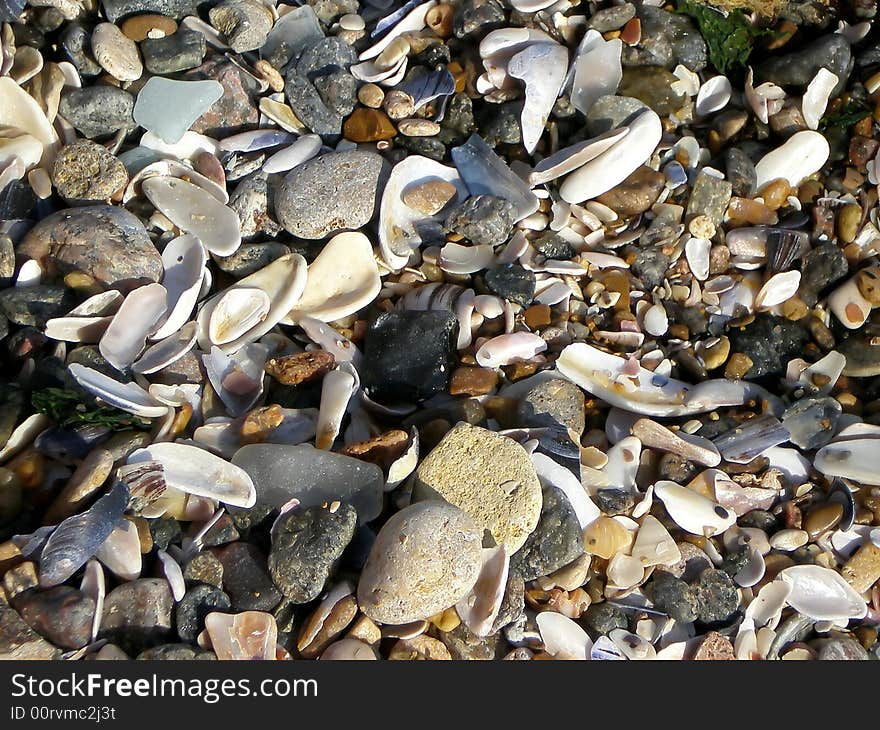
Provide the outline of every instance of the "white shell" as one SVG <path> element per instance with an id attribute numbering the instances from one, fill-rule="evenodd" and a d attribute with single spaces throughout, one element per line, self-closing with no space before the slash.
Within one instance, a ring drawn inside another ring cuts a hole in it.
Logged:
<path id="1" fill-rule="evenodd" d="M 142 565 L 142 558 L 140 548 L 140 543 L 136 526 L 132 521 L 123 520 L 110 534 L 95 553 L 95 557 L 108 569 L 119 578 L 126 581 L 134 580 L 140 576 Z"/>
<path id="2" fill-rule="evenodd" d="M 446 181 L 456 187 L 457 195 L 450 205 L 463 201 L 470 195 L 456 168 L 443 165 L 429 158 L 411 154 L 394 166 L 382 194 L 379 221 L 379 242 L 383 260 L 391 269 L 396 271 L 406 266 L 413 251 L 422 244 L 422 231 L 436 229 L 438 236 L 442 235 L 443 210 L 430 217 L 405 205 L 402 196 L 407 189 L 434 180 Z"/>
<path id="3" fill-rule="evenodd" d="M 351 398 L 357 390 L 359 385 L 357 374 L 353 367 L 347 363 L 343 363 L 323 377 L 315 447 L 319 449 L 330 450 L 340 430 L 342 421 Z"/>
<path id="4" fill-rule="evenodd" d="M 220 345 L 225 344 L 240 337 L 261 322 L 268 313 L 271 305 L 269 297 L 263 290 L 255 288 L 232 288 L 223 293 L 214 307 L 209 320 L 208 336 L 213 344 Z"/>
<path id="5" fill-rule="evenodd" d="M 821 448 L 814 457 L 814 467 L 819 471 L 827 476 L 834 476 L 852 479 L 867 484 L 876 484 L 880 479 L 880 450 L 877 439 L 871 438 L 854 438 L 838 442 L 833 442 Z"/>
<path id="6" fill-rule="evenodd" d="M 808 128 L 812 130 L 818 129 L 819 122 L 825 111 L 832 92 L 839 80 L 837 75 L 822 67 L 808 85 L 802 99 L 802 113 Z"/>
<path id="7" fill-rule="evenodd" d="M 182 230 L 197 236 L 203 245 L 212 253 L 219 256 L 229 256 L 239 248 L 241 241 L 240 222 L 235 211 L 219 202 L 212 194 L 197 186 L 179 179 L 165 176 L 157 176 L 146 179 L 140 184 L 144 194 L 158 210 Z"/>
<path id="8" fill-rule="evenodd" d="M 745 87 L 745 96 L 751 108 L 760 121 L 767 125 L 770 116 L 779 112 L 783 107 L 786 94 L 782 88 L 770 82 L 766 82 L 755 88 L 753 84 L 753 70 L 749 67 L 746 78 Z"/>
<path id="9" fill-rule="evenodd" d="M 616 186 L 650 158 L 662 136 L 662 126 L 659 116 L 652 110 L 646 109 L 626 127 L 630 130 L 629 135 L 593 160 L 579 168 L 565 179 L 559 191 L 563 200 L 570 203 L 577 203 L 594 198 Z"/>
<path id="10" fill-rule="evenodd" d="M 637 560 L 643 568 L 659 565 L 672 565 L 681 559 L 680 550 L 672 537 L 659 520 L 651 515 L 646 515 L 642 520 L 634 543 L 630 552 L 633 559 Z"/>
<path id="11" fill-rule="evenodd" d="M 530 185 L 535 186 L 551 181 L 574 170 L 599 156 L 629 133 L 629 127 L 622 127 L 605 133 L 562 149 L 551 155 L 542 159 L 528 175 L 528 181 Z"/>
<path id="12" fill-rule="evenodd" d="M 59 143 L 58 136 L 35 99 L 22 89 L 11 77 L 0 77 L 0 127 L 12 127 L 37 139 L 43 147 L 40 165 L 46 169 L 51 169 Z"/>
<path id="13" fill-rule="evenodd" d="M 173 598 L 175 602 L 181 601 L 185 594 L 186 587 L 184 577 L 180 566 L 168 553 L 163 550 L 158 550 L 157 554 L 163 569 L 163 571 L 171 589 Z"/>
<path id="14" fill-rule="evenodd" d="M 322 142 L 320 136 L 313 134 L 308 134 L 301 137 L 284 149 L 274 154 L 265 161 L 262 168 L 265 173 L 281 173 L 286 172 L 314 157 L 321 150 Z"/>
<path id="15" fill-rule="evenodd" d="M 168 407 L 152 398 L 145 390 L 135 383 L 121 383 L 93 369 L 77 363 L 71 363 L 68 367 L 71 374 L 77 382 L 84 388 L 113 406 L 137 416 L 145 418 L 155 418 L 163 416 L 167 413 Z"/>
<path id="16" fill-rule="evenodd" d="M 354 314 L 374 300 L 382 287 L 378 268 L 369 239 L 361 232 L 345 232 L 336 235 L 327 243 L 313 262 L 309 265 L 305 288 L 300 298 L 281 321 L 287 324 L 295 324 L 303 315 L 326 321 L 333 321 Z"/>
<path id="17" fill-rule="evenodd" d="M 797 293 L 801 278 L 801 272 L 796 270 L 775 273 L 761 288 L 755 298 L 755 308 L 759 310 L 767 310 L 788 300 Z"/>
<path id="18" fill-rule="evenodd" d="M 708 537 L 722 533 L 736 522 L 736 514 L 694 491 L 670 481 L 660 480 L 654 486 L 654 495 L 661 500 L 670 516 L 682 529 L 695 535 Z"/>
<path id="19" fill-rule="evenodd" d="M 195 345 L 198 330 L 196 322 L 189 322 L 176 332 L 150 346 L 132 366 L 133 372 L 146 375 L 157 371 L 170 365 L 191 350 Z"/>
<path id="20" fill-rule="evenodd" d="M 545 454 L 538 452 L 533 452 L 530 457 L 542 486 L 554 486 L 561 490 L 567 497 L 581 527 L 584 528 L 599 518 L 602 514 L 601 510 L 594 504 L 580 482 L 568 469 L 561 465 Z"/>
<path id="21" fill-rule="evenodd" d="M 252 507 L 256 501 L 256 491 L 250 476 L 242 469 L 201 448 L 177 443 L 158 443 L 135 451 L 128 457 L 127 464 L 156 461 L 162 464 L 167 485 L 185 493 L 217 500 L 230 505 L 247 508 Z"/>
<path id="22" fill-rule="evenodd" d="M 109 317 L 81 317 L 69 316 L 51 319 L 47 321 L 44 333 L 48 338 L 70 342 L 96 343 L 100 340 L 113 318 Z"/>
<path id="23" fill-rule="evenodd" d="M 375 44 L 361 53 L 358 59 L 362 61 L 368 60 L 376 57 L 396 38 L 404 33 L 422 30 L 425 26 L 425 18 L 429 10 L 436 4 L 435 0 L 430 1 L 418 5 L 410 11 L 383 37 Z"/>
<path id="24" fill-rule="evenodd" d="M 93 641 L 97 638 L 103 614 L 103 608 L 106 591 L 105 577 L 103 569 L 98 561 L 92 557 L 86 564 L 80 587 L 81 592 L 95 601 L 95 612 L 93 616 L 91 635 Z"/>
<path id="25" fill-rule="evenodd" d="M 558 97 L 564 81 L 568 59 L 567 50 L 557 43 L 537 43 L 519 52 L 510 59 L 507 66 L 507 74 L 524 82 L 526 86 L 524 107 L 521 116 L 522 140 L 527 152 L 531 153 L 537 146 L 550 113 Z"/>
<path id="26" fill-rule="evenodd" d="M 864 601 L 837 571 L 817 565 L 798 565 L 783 569 L 777 578 L 791 586 L 791 591 L 786 600 L 797 611 L 818 621 L 827 620 L 832 621 L 864 618 L 868 609 Z"/>
<path id="27" fill-rule="evenodd" d="M 806 130 L 798 132 L 791 137 L 781 146 L 764 155 L 756 165 L 757 185 L 758 191 L 768 183 L 779 178 L 785 179 L 792 187 L 798 187 L 804 179 L 816 172 L 825 164 L 830 154 L 830 147 L 826 138 L 818 132 Z"/>
<path id="28" fill-rule="evenodd" d="M 143 350 L 148 335 L 152 332 L 167 310 L 167 292 L 164 286 L 154 283 L 135 289 L 126 297 L 98 344 L 101 354 L 116 370 L 125 371 Z"/>
<path id="29" fill-rule="evenodd" d="M 471 274 L 490 267 L 495 259 L 493 246 L 487 244 L 473 245 L 462 245 L 455 243 L 447 243 L 442 247 L 437 264 L 444 272 L 460 275 Z"/>
<path id="30" fill-rule="evenodd" d="M 622 79 L 621 57 L 623 45 L 621 39 L 604 40 L 596 30 L 589 29 L 580 46 L 580 52 L 573 64 L 571 72 L 573 79 L 570 97 L 572 106 L 579 111 L 586 115 L 595 102 L 602 96 L 615 94 Z"/>
<path id="31" fill-rule="evenodd" d="M 709 273 L 711 242 L 707 239 L 690 237 L 685 245 L 685 255 L 690 269 L 694 276 L 700 281 L 705 281 L 708 277 Z"/>
<path id="32" fill-rule="evenodd" d="M 858 329 L 865 323 L 872 310 L 872 305 L 861 293 L 858 287 L 856 277 L 852 277 L 836 288 L 827 298 L 827 307 L 844 326 L 849 329 Z"/>
<path id="33" fill-rule="evenodd" d="M 306 286 L 307 266 L 305 259 L 299 254 L 291 253 L 283 256 L 256 272 L 238 281 L 228 289 L 249 288 L 257 288 L 263 290 L 268 296 L 272 304 L 268 313 L 262 322 L 246 333 L 233 341 L 221 345 L 220 349 L 227 354 L 234 352 L 247 343 L 259 339 L 278 324 L 300 298 Z M 199 342 L 202 349 L 209 351 L 212 344 L 208 333 L 210 318 L 224 291 L 205 302 L 199 312 L 197 319 L 199 326 Z"/>
<path id="34" fill-rule="evenodd" d="M 228 203 L 229 197 L 225 187 L 196 171 L 189 166 L 175 159 L 162 159 L 145 166 L 133 176 L 126 187 L 123 197 L 123 203 L 126 204 L 142 192 L 141 183 L 149 177 L 161 176 L 179 178 L 196 185 L 212 195 L 222 204 Z"/>
<path id="35" fill-rule="evenodd" d="M 571 619 L 559 613 L 548 611 L 537 614 L 536 621 L 546 652 L 555 658 L 564 659 L 586 660 L 589 656 L 593 643 L 585 631 Z"/>
<path id="36" fill-rule="evenodd" d="M 193 311 L 199 294 L 207 258 L 207 254 L 199 239 L 191 235 L 183 235 L 169 242 L 162 253 L 164 272 L 162 283 L 166 290 L 166 305 L 167 317 L 161 325 L 149 338 L 159 340 L 170 336 L 178 330 L 186 323 Z"/>
<path id="37" fill-rule="evenodd" d="M 258 343 L 250 343 L 228 356 L 218 346 L 213 346 L 209 354 L 203 355 L 202 359 L 208 379 L 232 417 L 241 416 L 255 404 L 263 392 L 263 371 L 267 357 L 268 347 Z"/>
<path id="38" fill-rule="evenodd" d="M 547 348 L 547 342 L 537 335 L 527 332 L 515 332 L 515 333 L 500 335 L 490 339 L 482 344 L 477 351 L 475 356 L 478 364 L 482 367 L 497 367 L 510 364 L 519 360 L 526 360 L 530 359 Z"/>
<path id="39" fill-rule="evenodd" d="M 722 109 L 727 105 L 730 100 L 732 92 L 732 87 L 730 82 L 726 76 L 720 75 L 711 78 L 702 85 L 698 93 L 695 104 L 695 109 L 698 116 L 703 116 Z"/>
<path id="40" fill-rule="evenodd" d="M 469 629 L 477 636 L 486 636 L 491 632 L 492 626 L 499 613 L 505 593 L 509 569 L 509 557 L 505 548 L 501 547 L 486 548 L 482 549 L 482 565 L 475 584 L 470 590 L 455 606 L 457 614 Z"/>

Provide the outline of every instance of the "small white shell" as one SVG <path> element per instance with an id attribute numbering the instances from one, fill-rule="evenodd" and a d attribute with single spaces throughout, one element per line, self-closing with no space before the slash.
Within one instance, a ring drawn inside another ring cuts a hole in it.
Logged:
<path id="1" fill-rule="evenodd" d="M 261 288 L 232 288 L 222 294 L 214 307 L 209 320 L 208 334 L 211 342 L 217 345 L 223 345 L 242 336 L 262 321 L 268 313 L 271 303 L 268 295 Z"/>
<path id="2" fill-rule="evenodd" d="M 593 643 L 583 628 L 569 618 L 559 613 L 545 610 L 537 615 L 536 620 L 546 652 L 555 658 L 564 659 L 586 660 L 589 656 Z"/>
<path id="3" fill-rule="evenodd" d="M 704 83 L 701 87 L 696 98 L 695 109 L 698 116 L 703 116 L 722 109 L 727 105 L 730 100 L 732 92 L 732 87 L 730 82 L 726 76 L 720 75 L 711 78 Z"/>
<path id="4" fill-rule="evenodd" d="M 519 360 L 526 360 L 530 359 L 547 348 L 547 343 L 540 336 L 526 332 L 515 332 L 515 333 L 500 335 L 485 342 L 478 349 L 475 356 L 478 364 L 482 367 L 497 367 L 510 364 Z"/>
<path id="5" fill-rule="evenodd" d="M 166 367 L 182 357 L 195 346 L 197 334 L 197 326 L 195 322 L 189 322 L 176 332 L 150 346 L 132 366 L 133 372 L 144 375 L 152 373 Z"/>
<path id="6" fill-rule="evenodd" d="M 77 363 L 72 363 L 68 367 L 71 374 L 78 383 L 84 388 L 113 406 L 137 416 L 145 418 L 156 418 L 166 415 L 168 407 L 152 398 L 145 390 L 135 383 L 121 383 L 93 369 Z"/>
<path id="7" fill-rule="evenodd" d="M 502 547 L 484 548 L 482 552 L 482 566 L 474 586 L 455 606 L 458 615 L 468 628 L 477 636 L 485 636 L 490 633 L 493 624 L 499 613 L 505 592 L 509 568 L 509 558 L 506 549 Z"/>
<path id="8" fill-rule="evenodd" d="M 735 523 L 737 517 L 732 511 L 693 491 L 668 480 L 660 480 L 654 486 L 654 495 L 661 500 L 670 516 L 682 529 L 695 535 L 708 537 L 722 533 Z"/>
<path id="9" fill-rule="evenodd" d="M 342 363 L 333 370 L 325 375 L 322 382 L 322 388 L 315 446 L 319 449 L 330 450 L 340 430 L 342 421 L 351 398 L 357 390 L 359 385 L 356 372 L 349 363 Z"/>
<path id="10" fill-rule="evenodd" d="M 102 356 L 117 370 L 123 371 L 130 366 L 143 349 L 148 336 L 154 329 L 167 310 L 167 291 L 163 285 L 153 283 L 136 289 L 129 293 L 110 323 L 100 341 L 99 348 Z"/>
<path id="11" fill-rule="evenodd" d="M 832 621 L 864 618 L 868 609 L 864 601 L 843 578 L 837 571 L 817 565 L 796 565 L 780 571 L 778 578 L 792 587 L 786 600 L 795 610 L 818 621 L 827 620 Z"/>
<path id="12" fill-rule="evenodd" d="M 761 288 L 755 298 L 754 305 L 757 310 L 767 310 L 788 300 L 797 293 L 801 278 L 801 272 L 796 270 L 775 273 Z"/>
<path id="13" fill-rule="evenodd" d="M 839 77 L 826 68 L 822 67 L 818 71 L 807 87 L 802 99 L 802 113 L 808 128 L 812 130 L 818 129 L 819 122 L 825 111 L 832 92 L 839 81 Z"/>
<path id="14" fill-rule="evenodd" d="M 131 520 L 123 520 L 110 534 L 95 553 L 95 557 L 108 569 L 119 578 L 126 581 L 134 580 L 140 576 L 142 565 L 142 559 L 138 534 L 136 526 Z"/>
<path id="15" fill-rule="evenodd" d="M 658 565 L 672 565 L 681 559 L 680 550 L 666 528 L 653 515 L 646 515 L 642 520 L 641 524 L 631 551 L 631 556 L 638 561 L 643 568 Z"/>
<path id="16" fill-rule="evenodd" d="M 320 151 L 322 144 L 320 136 L 313 134 L 308 134 L 302 136 L 289 146 L 268 158 L 263 165 L 262 170 L 267 173 L 279 173 L 286 172 L 314 157 Z"/>

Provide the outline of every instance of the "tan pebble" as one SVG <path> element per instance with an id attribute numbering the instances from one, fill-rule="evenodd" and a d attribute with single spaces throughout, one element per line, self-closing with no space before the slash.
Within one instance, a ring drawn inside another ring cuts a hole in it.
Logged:
<path id="1" fill-rule="evenodd" d="M 451 661 L 452 657 L 444 644 L 438 640 L 427 636 L 422 635 L 408 639 L 400 639 L 392 648 L 387 659 L 394 660 L 447 660 Z"/>
<path id="2" fill-rule="evenodd" d="M 583 534 L 583 540 L 584 548 L 587 553 L 607 560 L 621 550 L 629 546 L 632 541 L 632 536 L 618 521 L 604 516 L 599 518 L 585 528 Z"/>
<path id="3" fill-rule="evenodd" d="M 843 506 L 838 503 L 829 502 L 813 508 L 805 516 L 803 522 L 803 527 L 808 533 L 811 540 L 814 540 L 824 533 L 836 526 L 840 521 L 843 515 Z"/>
<path id="4" fill-rule="evenodd" d="M 360 87 L 357 94 L 359 102 L 369 108 L 377 109 L 381 107 L 385 96 L 385 94 L 381 87 L 373 83 L 367 83 Z"/>
<path id="5" fill-rule="evenodd" d="M 24 558 L 18 547 L 11 541 L 0 543 L 0 574 L 4 573 L 18 564 L 24 561 Z M 3 603 L 4 596 L 0 592 L 0 604 Z"/>
<path id="6" fill-rule="evenodd" d="M 761 192 L 761 196 L 764 201 L 764 205 L 774 211 L 783 206 L 786 202 L 788 197 L 791 193 L 791 188 L 786 180 L 781 178 L 771 182 L 764 187 Z"/>
<path id="7" fill-rule="evenodd" d="M 454 630 L 461 624 L 461 619 L 453 606 L 444 611 L 431 617 L 428 621 L 442 631 L 447 632 Z"/>
<path id="8" fill-rule="evenodd" d="M 373 645 L 379 642 L 382 637 L 380 629 L 368 616 L 360 615 L 351 627 L 346 635 L 346 637 L 360 640 L 369 645 Z"/>
<path id="9" fill-rule="evenodd" d="M 734 353 L 730 357 L 724 372 L 725 378 L 733 380 L 741 379 L 746 375 L 753 365 L 753 361 L 746 355 L 742 353 Z"/>
<path id="10" fill-rule="evenodd" d="M 797 321 L 803 318 L 809 314 L 809 308 L 803 300 L 796 296 L 787 300 L 781 305 L 783 316 L 792 321 Z"/>
<path id="11" fill-rule="evenodd" d="M 273 92 L 280 92 L 284 90 L 285 83 L 284 79 L 278 71 L 266 59 L 260 59 L 254 64 L 254 68 L 259 76 L 266 81 Z"/>
<path id="12" fill-rule="evenodd" d="M 549 577 L 554 586 L 566 591 L 573 591 L 587 583 L 589 577 L 592 560 L 592 556 L 588 554 L 584 554 L 565 566 L 552 573 Z"/>
<path id="13" fill-rule="evenodd" d="M 386 94 L 382 105 L 385 111 L 391 119 L 397 120 L 407 118 L 411 116 L 415 110 L 414 100 L 410 95 L 403 91 L 396 89 L 392 89 Z"/>
<path id="14" fill-rule="evenodd" d="M 20 564 L 8 571 L 3 576 L 3 585 L 7 599 L 12 599 L 23 592 L 37 587 L 38 581 L 35 562 L 28 561 Z"/>
<path id="15" fill-rule="evenodd" d="M 539 304 L 530 306 L 524 313 L 524 318 L 527 326 L 533 331 L 550 324 L 551 320 L 551 311 L 548 305 Z"/>
<path id="16" fill-rule="evenodd" d="M 857 593 L 863 593 L 869 590 L 880 578 L 880 548 L 869 541 L 863 544 L 859 549 L 847 562 L 841 570 L 841 574 Z"/>
<path id="17" fill-rule="evenodd" d="M 722 336 L 713 340 L 708 346 L 703 343 L 698 352 L 703 361 L 704 366 L 707 370 L 711 370 L 721 366 L 726 362 L 730 353 L 730 341 L 726 336 Z"/>
<path id="18" fill-rule="evenodd" d="M 113 468 L 114 460 L 112 453 L 105 448 L 99 447 L 90 452 L 78 466 L 62 491 L 49 508 L 45 517 L 47 524 L 56 524 L 62 520 L 78 512 L 81 506 L 102 486 L 109 476 Z"/>
<path id="19" fill-rule="evenodd" d="M 312 658 L 318 655 L 336 638 L 347 628 L 357 614 L 357 601 L 353 595 L 348 595 L 334 604 L 329 613 L 323 620 L 320 628 L 308 644 L 303 645 L 306 636 L 311 635 L 314 627 L 313 621 L 307 620 L 303 625 L 298 641 L 297 647 L 303 657 Z M 322 610 L 320 606 L 316 609 L 316 613 Z"/>
<path id="20" fill-rule="evenodd" d="M 155 14 L 145 14 L 130 17 L 121 24 L 121 31 L 125 36 L 135 42 L 140 42 L 148 38 L 161 38 L 175 33 L 179 25 L 171 17 Z"/>
<path id="21" fill-rule="evenodd" d="M 837 222 L 837 230 L 840 240 L 847 244 L 852 243 L 855 239 L 859 229 L 862 217 L 862 208 L 857 204 L 851 204 L 843 207 L 838 215 Z"/>
<path id="22" fill-rule="evenodd" d="M 50 197 L 52 193 L 52 183 L 49 175 L 44 168 L 37 167 L 29 171 L 27 177 L 29 183 L 34 193 L 39 199 L 44 200 Z"/>
<path id="23" fill-rule="evenodd" d="M 434 215 L 443 209 L 457 194 L 455 186 L 445 180 L 434 180 L 408 187 L 404 192 L 402 198 L 404 203 L 411 208 L 426 215 Z"/>
<path id="24" fill-rule="evenodd" d="M 715 235 L 716 227 L 712 220 L 708 216 L 702 215 L 697 215 L 689 222 L 688 227 L 689 232 L 695 237 L 705 239 L 710 239 Z"/>
<path id="25" fill-rule="evenodd" d="M 873 306 L 880 306 L 880 266 L 871 266 L 859 271 L 856 276 L 856 280 L 859 291 L 866 300 Z"/>
<path id="26" fill-rule="evenodd" d="M 415 118 L 402 119 L 398 124 L 398 131 L 405 136 L 416 137 L 426 137 L 433 136 L 439 133 L 441 129 L 440 125 L 432 120 Z"/>
<path id="27" fill-rule="evenodd" d="M 281 406 L 277 404 L 255 409 L 249 412 L 245 417 L 240 428 L 241 444 L 263 443 L 274 429 L 282 423 L 284 416 Z"/>
<path id="28" fill-rule="evenodd" d="M 498 375 L 495 370 L 481 367 L 463 366 L 454 370 L 450 378 L 449 387 L 449 395 L 461 395 L 478 396 L 487 394 L 494 390 L 498 383 Z"/>
<path id="29" fill-rule="evenodd" d="M 319 378 L 331 370 L 335 364 L 335 358 L 331 353 L 320 350 L 293 354 L 278 358 L 272 358 L 266 363 L 265 371 L 283 385 L 296 385 Z"/>
<path id="30" fill-rule="evenodd" d="M 356 14 L 349 13 L 339 18 L 339 24 L 342 29 L 348 31 L 361 31 L 365 29 L 365 22 L 363 18 Z"/>
<path id="31" fill-rule="evenodd" d="M 804 530 L 791 528 L 793 529 L 783 529 L 771 536 L 769 540 L 771 547 L 774 549 L 789 552 L 801 547 L 807 543 L 809 539 L 808 533 Z"/>
<path id="32" fill-rule="evenodd" d="M 137 80 L 143 75 L 143 68 L 138 49 L 134 41 L 124 35 L 118 27 L 111 23 L 104 22 L 97 25 L 92 33 L 91 40 L 93 54 L 98 63 L 112 76 L 122 82 Z"/>
<path id="33" fill-rule="evenodd" d="M 735 660 L 736 657 L 733 645 L 728 638 L 715 631 L 713 631 L 705 636 L 693 656 L 693 661 L 706 661 Z"/>
<path id="34" fill-rule="evenodd" d="M 408 39 L 404 34 L 394 39 L 379 55 L 374 61 L 376 68 L 383 70 L 388 70 L 392 68 L 403 58 L 410 52 L 410 43 Z"/>
<path id="35" fill-rule="evenodd" d="M 130 517 L 129 519 L 134 525 L 136 529 L 139 541 L 140 549 L 141 554 L 145 555 L 151 552 L 154 546 L 154 542 L 150 528 L 150 524 L 148 520 L 142 517 Z"/>

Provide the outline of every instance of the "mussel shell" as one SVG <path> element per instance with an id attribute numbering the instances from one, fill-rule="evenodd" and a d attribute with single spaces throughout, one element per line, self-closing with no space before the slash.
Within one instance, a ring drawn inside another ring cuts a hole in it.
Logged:
<path id="1" fill-rule="evenodd" d="M 843 514 L 839 523 L 836 529 L 846 532 L 853 528 L 857 508 L 854 496 L 852 492 L 840 478 L 835 478 L 832 483 L 828 498 L 828 502 L 838 503 L 843 506 Z"/>
<path id="2" fill-rule="evenodd" d="M 103 442 L 109 435 L 112 430 L 104 426 L 94 425 L 85 425 L 72 429 L 53 427 L 48 429 L 38 436 L 35 442 L 37 450 L 53 459 L 64 462 L 69 462 L 84 458 L 97 444 Z"/>
<path id="3" fill-rule="evenodd" d="M 39 563 L 39 586 L 46 588 L 61 584 L 69 578 L 92 557 L 117 525 L 127 506 L 129 498 L 129 488 L 122 482 L 116 482 L 112 489 L 92 505 L 87 511 L 64 520 L 51 535 L 43 548 Z"/>

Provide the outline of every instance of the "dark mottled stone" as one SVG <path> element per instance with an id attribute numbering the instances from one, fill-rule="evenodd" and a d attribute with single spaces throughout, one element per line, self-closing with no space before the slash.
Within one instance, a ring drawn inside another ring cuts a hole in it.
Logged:
<path id="1" fill-rule="evenodd" d="M 136 125 L 133 118 L 134 98 L 129 92 L 109 85 L 99 85 L 65 90 L 61 96 L 58 112 L 84 136 L 90 138 L 102 138 L 113 134 L 122 129 L 133 129 Z"/>
<path id="2" fill-rule="evenodd" d="M 270 611 L 277 606 L 282 597 L 268 573 L 266 556 L 256 546 L 246 543 L 238 542 L 214 551 L 223 566 L 223 588 L 230 598 L 235 612 L 251 610 L 262 611 Z"/>
<path id="3" fill-rule="evenodd" d="M 570 563 L 582 555 L 584 551 L 582 533 L 577 517 L 568 499 L 562 491 L 554 486 L 543 490 L 543 500 L 540 518 L 537 526 L 520 549 L 511 558 L 510 571 L 527 581 L 548 575 Z"/>
<path id="4" fill-rule="evenodd" d="M 536 285 L 536 277 L 534 273 L 515 263 L 499 265 L 486 270 L 484 274 L 484 281 L 491 292 L 521 306 L 526 307 L 533 301 Z"/>

